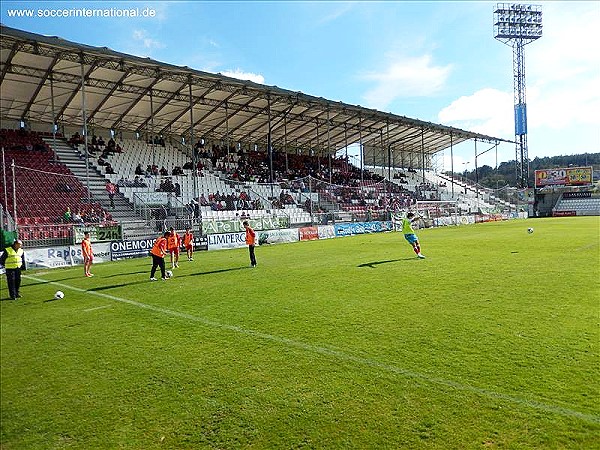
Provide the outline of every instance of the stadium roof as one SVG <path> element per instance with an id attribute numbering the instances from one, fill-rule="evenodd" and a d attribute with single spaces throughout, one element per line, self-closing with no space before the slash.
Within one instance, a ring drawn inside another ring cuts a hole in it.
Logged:
<path id="1" fill-rule="evenodd" d="M 277 148 L 313 148 L 326 155 L 328 149 L 333 153 L 349 144 L 360 142 L 371 148 L 389 148 L 404 153 L 431 154 L 472 139 L 496 143 L 504 140 L 480 134 L 283 89 L 173 65 L 117 52 L 105 47 L 94 47 L 1 26 L 0 35 L 0 118 L 53 124 L 53 116 L 58 124 L 83 126 L 83 98 L 88 125 L 100 129 L 110 129 L 144 133 L 183 136 L 189 142 L 192 127 L 195 142 L 200 138 L 255 143 L 266 147 L 270 132 L 272 147 Z M 86 87 L 82 91 L 82 78 Z"/>

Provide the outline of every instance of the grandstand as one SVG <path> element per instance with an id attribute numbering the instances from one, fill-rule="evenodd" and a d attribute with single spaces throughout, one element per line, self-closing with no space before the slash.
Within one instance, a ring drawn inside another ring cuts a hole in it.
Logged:
<path id="1" fill-rule="evenodd" d="M 469 140 L 498 144 L 501 139 L 272 87 L 175 66 L 1 26 L 2 63 L 6 73 L 1 81 L 4 100 L 1 105 L 6 167 L 15 159 L 15 196 L 10 196 L 13 180 L 10 173 L 3 183 L 2 220 L 5 228 L 26 231 L 22 226 L 58 226 L 62 232 L 49 234 L 54 240 L 36 242 L 41 245 L 72 240 L 80 223 L 64 223 L 66 206 L 74 214 L 90 216 L 97 227 L 119 224 L 122 239 L 150 237 L 166 226 L 191 227 L 200 232 L 207 221 L 227 221 L 242 218 L 278 218 L 290 226 L 389 219 L 391 211 L 407 210 L 420 201 L 455 202 L 453 209 L 465 214 L 517 211 L 515 205 L 495 198 L 495 193 L 433 172 L 431 161 L 436 153 Z M 352 165 L 342 153 L 352 144 L 360 145 L 363 160 L 375 163 L 372 167 Z M 51 191 L 47 179 L 61 175 L 73 181 L 70 194 Z M 38 156 L 12 151 L 22 133 L 27 135 L 31 146 L 39 145 Z M 119 187 L 112 204 L 105 188 L 107 180 Z M 84 83 L 68 69 L 73 63 L 82 64 Z M 45 177 L 26 175 L 34 162 Z M 394 162 L 385 159 L 388 150 L 393 150 Z M 94 92 L 84 100 L 84 88 Z M 29 236 L 42 238 L 48 235 L 39 233 Z"/>

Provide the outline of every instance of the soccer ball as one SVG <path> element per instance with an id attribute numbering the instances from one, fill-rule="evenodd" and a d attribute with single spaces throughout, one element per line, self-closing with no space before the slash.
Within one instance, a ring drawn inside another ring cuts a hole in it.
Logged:
<path id="1" fill-rule="evenodd" d="M 532 234 L 534 232 L 533 228 L 528 228 L 527 232 L 530 234 Z"/>
<path id="2" fill-rule="evenodd" d="M 55 299 L 60 299 L 64 298 L 64 293 L 61 291 L 57 291 L 54 296 Z"/>
<path id="3" fill-rule="evenodd" d="M 166 278 L 172 278 L 173 276 L 173 272 L 171 270 L 167 270 L 166 273 Z"/>

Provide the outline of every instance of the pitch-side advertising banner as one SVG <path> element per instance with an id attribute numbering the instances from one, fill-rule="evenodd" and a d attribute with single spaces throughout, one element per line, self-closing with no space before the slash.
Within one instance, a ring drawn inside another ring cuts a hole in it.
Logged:
<path id="1" fill-rule="evenodd" d="M 110 243 L 111 254 L 113 260 L 117 260 L 127 258 L 140 257 L 149 255 L 149 251 L 152 249 L 155 239 L 152 238 L 148 239 L 133 240 L 121 241 L 114 241 Z"/>
<path id="2" fill-rule="evenodd" d="M 298 229 L 299 237 L 300 241 L 311 240 L 315 240 L 319 239 L 319 231 L 318 227 L 304 227 Z"/>
<path id="3" fill-rule="evenodd" d="M 259 241 L 260 245 L 267 244 L 285 243 L 296 242 L 299 240 L 298 229 L 282 229 L 278 230 L 267 230 L 259 232 Z"/>
<path id="4" fill-rule="evenodd" d="M 54 247 L 31 249 L 25 249 L 25 255 L 26 263 L 28 268 L 50 268 L 71 266 L 83 263 L 83 260 L 80 246 L 58 246 Z M 110 244 L 106 243 L 100 243 L 92 246 L 94 257 L 94 263 L 99 263 L 111 261 L 110 254 Z"/>
<path id="5" fill-rule="evenodd" d="M 592 167 L 572 167 L 570 168 L 548 169 L 535 171 L 535 187 L 541 187 L 557 185 L 573 186 L 592 185 L 592 175 L 593 171 Z"/>
<path id="6" fill-rule="evenodd" d="M 92 243 L 97 242 L 120 240 L 122 236 L 121 228 L 118 224 L 114 226 L 84 226 L 80 227 L 76 226 L 73 227 L 76 244 L 80 244 L 84 238 L 84 232 L 90 232 L 90 239 Z"/>
<path id="7" fill-rule="evenodd" d="M 321 239 L 326 239 L 335 238 L 335 229 L 333 225 L 319 225 L 318 228 L 318 238 Z"/>
<path id="8" fill-rule="evenodd" d="M 335 229 L 335 233 L 337 237 L 344 236 L 349 236 L 357 234 L 373 233 L 377 232 L 388 231 L 393 231 L 393 225 L 391 221 L 382 222 L 376 221 L 374 222 L 362 222 L 338 224 L 334 225 Z"/>
<path id="9" fill-rule="evenodd" d="M 239 233 L 216 234 L 210 234 L 207 236 L 208 240 L 208 251 L 216 250 L 238 248 L 246 246 L 245 239 L 245 232 L 237 232 Z"/>
<path id="10" fill-rule="evenodd" d="M 250 226 L 255 230 L 262 230 L 286 228 L 289 227 L 289 219 L 286 217 L 261 217 L 263 218 L 251 219 L 211 220 L 203 220 L 202 224 L 203 230 L 206 234 L 232 233 L 244 231 L 244 228 L 242 224 L 243 220 L 248 220 Z"/>

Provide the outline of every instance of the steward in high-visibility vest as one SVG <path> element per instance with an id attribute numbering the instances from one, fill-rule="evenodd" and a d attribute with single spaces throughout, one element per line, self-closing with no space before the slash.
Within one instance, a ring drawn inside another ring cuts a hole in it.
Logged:
<path id="1" fill-rule="evenodd" d="M 14 300 L 21 297 L 20 293 L 21 277 L 21 271 L 26 269 L 24 253 L 21 240 L 15 240 L 12 246 L 6 248 L 0 257 L 0 265 L 4 266 L 6 273 L 8 287 L 10 298 Z"/>

